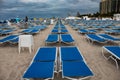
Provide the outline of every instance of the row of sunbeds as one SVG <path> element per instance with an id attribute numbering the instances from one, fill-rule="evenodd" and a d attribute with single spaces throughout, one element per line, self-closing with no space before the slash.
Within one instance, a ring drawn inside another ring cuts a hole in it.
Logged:
<path id="1" fill-rule="evenodd" d="M 102 24 L 103 22 L 101 24 L 104 26 L 100 26 L 100 24 L 99 27 L 98 25 L 99 29 L 104 29 L 104 33 L 105 31 L 105 33 L 96 34 L 96 32 L 93 33 L 95 34 L 89 34 L 92 32 L 88 29 L 81 29 L 80 28 L 79 33 L 83 33 L 86 34 L 86 38 L 90 41 L 88 42 L 92 41 L 92 43 L 95 42 L 101 43 L 114 42 L 118 44 L 119 45 L 115 45 L 113 46 L 114 45 L 104 46 L 102 48 L 102 53 L 103 57 L 107 60 L 111 59 L 114 60 L 116 65 L 117 69 L 119 69 L 119 65 L 118 62 L 120 59 L 120 48 L 119 44 L 120 42 L 120 38 L 114 37 L 108 34 L 104 34 L 107 33 L 114 34 L 119 34 L 120 32 L 119 28 L 120 30 L 120 26 L 108 25 L 105 26 L 105 25 Z M 105 52 L 106 50 L 109 54 L 109 57 L 108 55 L 106 56 Z M 111 28 L 106 29 L 104 28 L 107 28 L 108 27 L 113 27 Z M 99 24 L 98 22 L 95 26 L 97 26 L 97 24 Z"/>
<path id="2" fill-rule="evenodd" d="M 9 43 L 15 44 L 18 43 L 19 38 L 19 34 L 14 34 L 13 34 L 6 36 L 0 39 L 0 44 Z M 33 28 L 23 30 L 22 33 L 19 33 L 22 34 L 31 34 L 32 35 L 38 33 L 39 31 L 44 29 L 48 27 L 45 26 L 38 26 L 34 27 L 31 27 Z M 14 30 L 7 30 L 5 33 L 7 34 L 8 33 Z M 2 31 L 1 30 L 1 32 L 2 32 Z"/>
<path id="3" fill-rule="evenodd" d="M 18 39 L 19 35 L 10 35 L 5 37 L 1 39 L 0 40 L 0 44 L 7 43 L 14 43 L 12 44 L 17 43 L 18 43 Z"/>
<path id="4" fill-rule="evenodd" d="M 73 37 L 69 34 L 67 29 L 66 28 L 61 22 L 57 22 L 53 29 L 52 28 L 51 34 L 49 34 L 45 41 L 47 44 L 50 43 L 56 43 L 60 42 L 70 44 L 72 44 L 74 41 Z"/>
<path id="5" fill-rule="evenodd" d="M 119 69 L 119 64 L 118 64 L 118 61 L 120 60 L 120 46 L 119 45 L 116 45 L 116 46 L 104 46 L 102 47 L 102 54 L 104 58 L 107 60 L 111 59 L 114 60 L 117 68 L 117 69 Z M 109 36 L 105 34 L 100 34 L 100 36 L 102 36 L 103 38 L 101 38 L 99 36 L 93 35 L 93 34 L 88 36 L 93 36 L 93 38 L 91 38 L 91 40 L 96 41 L 101 43 L 107 42 L 107 41 L 117 42 L 119 44 L 120 41 L 120 38 L 114 38 L 114 37 Z M 110 53 L 109 57 L 108 55 L 106 56 L 104 52 L 107 51 L 108 53 Z M 103 39 L 103 38 L 105 38 Z M 89 38 L 90 39 L 90 38 Z M 94 39 L 94 40 L 93 39 Z"/>
<path id="6" fill-rule="evenodd" d="M 81 21 L 77 20 L 77 21 L 72 20 L 74 21 L 69 21 L 69 23 L 72 27 L 74 29 L 79 30 L 79 32 L 84 33 L 97 33 L 95 31 L 98 30 L 96 31 L 101 30 L 105 32 L 103 33 L 113 34 L 117 34 L 115 35 L 120 34 L 120 26 L 118 25 L 119 23 L 119 21 L 101 21 L 97 20 L 99 21 L 91 20 L 93 21 L 89 21 L 83 20 L 85 21 Z M 94 32 L 89 31 L 89 28 L 90 29 L 94 30 Z M 88 31 L 86 31 L 87 29 Z"/>
<path id="7" fill-rule="evenodd" d="M 49 43 L 56 43 L 60 42 L 70 44 L 74 43 L 74 40 L 70 34 L 49 34 L 46 40 L 44 41 L 48 44 Z"/>
<path id="8" fill-rule="evenodd" d="M 41 30 L 43 30 L 47 27 L 45 26 L 36 26 L 26 29 L 22 30 L 21 33 L 28 34 L 32 34 L 32 35 L 37 33 Z"/>
<path id="9" fill-rule="evenodd" d="M 81 29 L 77 32 L 84 34 L 90 34 L 98 32 L 96 31 L 98 30 L 90 29 L 91 30 L 85 29 Z"/>
<path id="10" fill-rule="evenodd" d="M 103 57 L 107 60 L 111 59 L 115 61 L 117 69 L 119 69 L 119 65 L 118 62 L 120 59 L 120 48 L 119 44 L 120 42 L 120 38 L 114 37 L 110 35 L 109 34 L 113 34 L 120 34 L 120 26 L 114 26 L 118 24 L 119 24 L 119 20 L 118 22 L 116 21 L 111 21 L 113 22 L 109 21 L 96 21 L 98 22 L 90 21 L 85 21 L 85 24 L 84 22 L 80 22 L 82 23 L 86 26 L 84 28 L 79 30 L 79 33 L 86 34 L 86 38 L 90 41 L 88 42 L 92 41 L 92 43 L 95 42 L 101 43 L 114 42 L 118 44 L 116 45 L 112 46 L 114 45 L 104 46 L 102 48 L 102 53 Z M 101 33 L 99 34 L 97 33 L 98 31 L 91 34 L 89 33 L 91 33 L 90 29 L 87 29 L 90 27 L 94 30 L 99 29 L 100 29 L 104 30 L 102 34 Z M 106 55 L 106 53 L 104 52 L 108 52 L 109 54 L 110 55 Z M 71 22 L 71 26 L 72 24 L 74 28 L 76 24 L 74 26 Z M 110 33 L 108 34 L 106 34 L 105 33 Z M 73 22 L 74 24 L 74 21 Z M 96 29 L 95 28 L 96 26 Z"/>
<path id="11" fill-rule="evenodd" d="M 111 36 L 107 34 L 86 34 L 86 37 L 93 42 L 103 43 L 110 42 L 119 42 L 120 40 L 120 38 L 118 38 Z"/>
<path id="12" fill-rule="evenodd" d="M 84 79 L 90 77 L 94 75 L 92 71 L 87 65 L 85 60 L 78 48 L 75 46 L 61 46 L 59 47 L 42 47 L 37 50 L 36 54 L 33 59 L 30 65 L 26 71 L 25 72 L 23 76 L 23 78 L 28 79 L 32 78 L 39 79 L 39 78 L 42 79 L 54 79 L 54 73 L 60 74 L 58 73 L 62 72 L 62 78 L 73 79 Z M 57 33 L 48 35 L 47 39 L 45 41 L 48 43 L 65 42 L 66 43 L 73 42 L 74 40 L 70 34 L 55 34 Z M 61 25 L 61 22 L 58 22 L 55 26 Z M 59 29 L 61 30 L 60 27 Z"/>
<path id="13" fill-rule="evenodd" d="M 80 29 L 78 32 L 82 34 L 91 34 L 99 32 L 97 31 L 99 30 L 91 29 Z M 120 30 L 111 30 L 107 29 L 106 28 L 105 33 L 112 34 L 120 34 Z"/>
<path id="14" fill-rule="evenodd" d="M 54 73 L 55 71 L 58 75 L 61 70 L 62 72 L 62 78 L 74 79 L 76 77 L 81 79 L 83 78 L 87 78 L 93 76 L 93 72 L 92 71 L 87 65 L 85 60 L 84 59 L 84 58 L 78 48 L 74 46 L 70 47 L 58 47 L 60 48 L 54 47 L 43 47 L 39 48 L 30 65 L 25 73 L 24 72 L 23 78 L 38 78 L 47 79 L 45 78 L 50 79 L 54 79 Z M 60 62 L 60 63 L 57 62 L 61 61 Z M 60 55 L 59 57 L 57 56 Z M 57 68 L 58 67 L 60 68 Z"/>

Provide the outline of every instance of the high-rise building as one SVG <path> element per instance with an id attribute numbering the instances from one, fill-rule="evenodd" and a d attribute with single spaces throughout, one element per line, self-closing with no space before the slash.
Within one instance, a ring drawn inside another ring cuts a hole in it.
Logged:
<path id="1" fill-rule="evenodd" d="M 100 5 L 100 14 L 104 14 L 113 13 L 120 13 L 120 0 L 101 0 Z"/>

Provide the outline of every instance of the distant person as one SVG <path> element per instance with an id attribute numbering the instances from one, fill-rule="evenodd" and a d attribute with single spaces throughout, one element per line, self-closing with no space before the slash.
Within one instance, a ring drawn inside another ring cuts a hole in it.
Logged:
<path id="1" fill-rule="evenodd" d="M 17 24 L 18 23 L 20 22 L 20 18 L 16 17 L 18 18 L 15 19 Z"/>
<path id="2" fill-rule="evenodd" d="M 26 15 L 25 20 L 25 22 L 28 22 L 28 17 Z"/>
<path id="3" fill-rule="evenodd" d="M 7 19 L 7 23 L 10 27 L 11 26 L 11 22 L 8 20 Z"/>

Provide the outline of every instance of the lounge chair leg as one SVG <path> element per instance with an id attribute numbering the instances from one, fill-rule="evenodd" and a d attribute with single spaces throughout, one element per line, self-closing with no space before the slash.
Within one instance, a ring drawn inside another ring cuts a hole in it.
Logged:
<path id="1" fill-rule="evenodd" d="M 25 78 L 21 78 L 21 80 L 29 80 L 31 79 Z"/>
<path id="2" fill-rule="evenodd" d="M 117 69 L 119 69 L 119 66 L 117 60 L 115 59 Z"/>
<path id="3" fill-rule="evenodd" d="M 119 67 L 118 63 L 116 59 L 112 57 L 112 55 L 107 58 L 107 56 L 106 58 L 103 52 L 103 48 L 102 50 L 102 53 L 103 57 L 107 60 L 111 58 L 112 59 L 115 61 L 117 69 L 119 69 Z"/>
<path id="4" fill-rule="evenodd" d="M 119 69 L 119 66 L 117 60 L 111 56 L 109 57 L 114 60 L 116 64 L 117 69 Z"/>
<path id="5" fill-rule="evenodd" d="M 31 54 L 31 47 L 29 47 L 29 51 Z"/>
<path id="6" fill-rule="evenodd" d="M 104 51 L 102 47 L 102 56 L 107 60 L 109 59 L 104 55 Z"/>
<path id="7" fill-rule="evenodd" d="M 89 44 L 90 44 L 90 40 L 88 39 L 87 39 Z"/>
<path id="8" fill-rule="evenodd" d="M 32 51 L 34 51 L 34 46 L 32 46 Z"/>
<path id="9" fill-rule="evenodd" d="M 19 46 L 19 50 L 18 48 L 19 52 L 20 55 L 20 52 L 21 48 Z"/>

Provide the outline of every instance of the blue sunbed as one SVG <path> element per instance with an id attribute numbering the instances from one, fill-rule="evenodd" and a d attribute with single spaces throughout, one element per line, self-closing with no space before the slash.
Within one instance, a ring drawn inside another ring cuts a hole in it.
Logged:
<path id="1" fill-rule="evenodd" d="M 64 29 L 62 29 L 61 28 L 60 33 L 68 33 L 68 30 Z"/>
<path id="2" fill-rule="evenodd" d="M 63 70 L 62 68 L 63 72 L 62 70 L 62 78 L 69 78 L 70 76 L 71 80 L 73 78 L 74 80 L 74 77 L 77 77 L 80 78 L 78 77 L 83 78 L 93 76 L 93 73 L 92 72 L 85 62 L 81 61 L 75 61 L 77 62 L 73 61 L 75 62 L 63 61 L 62 66 Z"/>
<path id="3" fill-rule="evenodd" d="M 30 34 L 35 34 L 39 32 L 39 29 L 34 29 L 30 31 Z"/>
<path id="4" fill-rule="evenodd" d="M 61 42 L 69 44 L 74 42 L 74 40 L 70 34 L 61 34 L 61 37 L 60 35 Z"/>
<path id="5" fill-rule="evenodd" d="M 96 33 L 97 31 L 93 29 L 88 30 L 89 33 Z"/>
<path id="6" fill-rule="evenodd" d="M 4 31 L 0 32 L 1 35 L 4 35 L 9 34 L 13 32 L 13 30 L 2 30 Z"/>
<path id="7" fill-rule="evenodd" d="M 105 55 L 103 52 L 103 50 L 102 51 L 103 56 L 107 59 L 107 60 L 111 58 L 111 60 L 112 58 L 115 62 L 118 70 L 118 64 L 117 59 L 120 60 L 120 46 L 103 46 L 103 49 L 104 49 L 110 53 L 111 55 L 107 57 Z"/>
<path id="8" fill-rule="evenodd" d="M 87 31 L 89 30 L 84 29 L 80 29 L 79 32 L 84 34 L 89 32 Z"/>
<path id="9" fill-rule="evenodd" d="M 71 80 L 76 78 L 76 77 L 81 79 L 82 78 L 87 78 L 93 76 L 93 74 L 91 70 L 87 65 L 82 55 L 78 49 L 77 47 L 73 46 L 71 47 L 60 47 L 59 51 L 60 50 L 59 54 L 60 52 L 60 58 L 61 56 L 60 60 L 60 64 L 63 64 L 61 65 L 62 67 L 62 78 L 66 78 L 71 79 Z"/>
<path id="10" fill-rule="evenodd" d="M 37 62 L 35 61 L 40 61 L 38 62 L 43 61 L 55 61 L 56 59 L 57 52 L 57 48 L 55 47 L 41 47 L 43 48 L 39 48 L 33 60 L 33 61 Z"/>
<path id="11" fill-rule="evenodd" d="M 48 78 L 53 79 L 54 77 L 54 62 L 33 62 L 29 67 L 25 73 L 24 72 L 23 78 L 33 78 L 44 79 Z"/>
<path id="12" fill-rule="evenodd" d="M 57 34 L 51 34 L 49 35 L 48 35 L 47 39 L 44 41 L 47 43 L 55 43 L 59 42 L 59 35 Z"/>
<path id="13" fill-rule="evenodd" d="M 1 39 L 0 38 L 0 43 L 3 43 L 8 42 L 13 39 L 18 37 L 18 35 L 10 35 L 5 37 Z"/>
<path id="14" fill-rule="evenodd" d="M 86 37 L 92 41 L 94 41 L 100 43 L 106 43 L 108 41 L 106 40 L 103 38 L 102 38 L 95 34 L 87 34 Z"/>
<path id="15" fill-rule="evenodd" d="M 16 38 L 15 38 L 9 41 L 10 43 L 14 44 L 18 43 L 19 37 L 18 37 Z"/>
<path id="16" fill-rule="evenodd" d="M 99 36 L 100 36 L 107 40 L 114 41 L 120 41 L 120 38 L 116 38 L 111 36 L 107 34 L 99 34 Z"/>
<path id="17" fill-rule="evenodd" d="M 53 28 L 52 33 L 59 33 L 59 30 L 58 29 L 54 29 Z"/>
<path id="18" fill-rule="evenodd" d="M 31 32 L 33 30 L 31 29 L 26 29 L 22 31 L 22 33 L 26 33 L 26 34 Z"/>
<path id="19" fill-rule="evenodd" d="M 80 52 L 77 47 L 74 46 L 70 47 L 60 47 L 59 51 L 61 52 L 59 52 L 61 56 L 60 55 L 61 59 L 61 60 L 66 61 L 83 61 L 83 58 Z"/>

